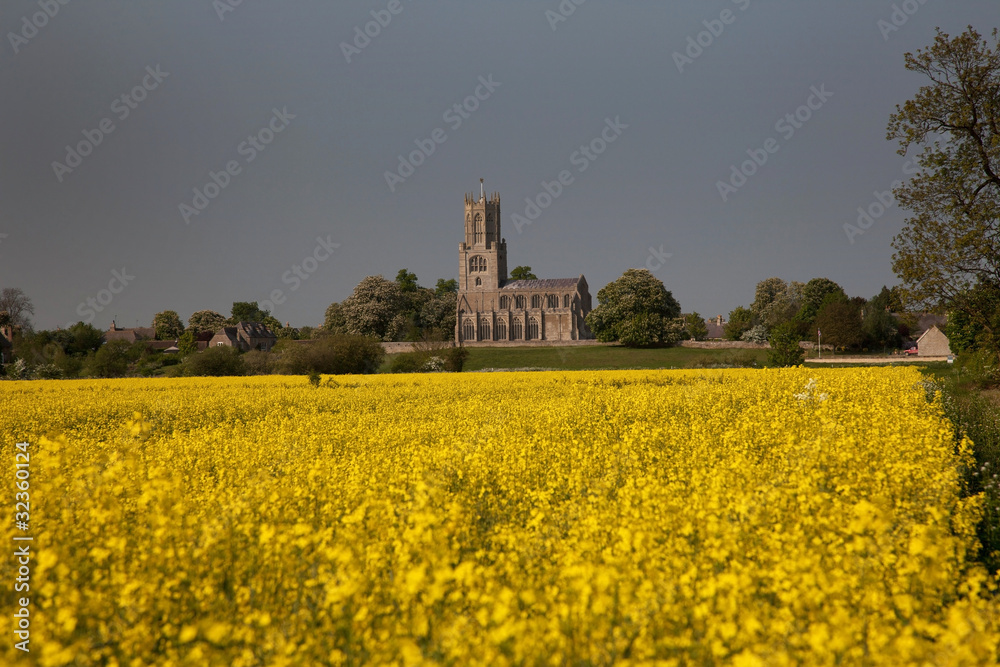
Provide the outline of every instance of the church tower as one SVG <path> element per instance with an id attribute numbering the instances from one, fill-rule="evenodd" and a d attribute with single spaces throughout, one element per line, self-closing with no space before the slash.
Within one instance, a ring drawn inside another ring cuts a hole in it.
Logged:
<path id="1" fill-rule="evenodd" d="M 492 193 L 488 199 L 482 189 L 483 179 L 481 179 L 481 193 L 477 199 L 473 193 L 465 195 L 465 241 L 460 244 L 460 253 L 459 289 L 464 292 L 487 291 L 496 291 L 507 279 L 507 264 L 506 241 L 501 237 L 500 204 L 499 193 Z"/>

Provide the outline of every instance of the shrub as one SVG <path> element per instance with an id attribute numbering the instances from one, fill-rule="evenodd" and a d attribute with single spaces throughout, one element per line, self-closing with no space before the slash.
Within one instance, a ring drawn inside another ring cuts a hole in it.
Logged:
<path id="1" fill-rule="evenodd" d="M 416 351 L 412 352 L 395 354 L 391 357 L 388 372 L 393 373 L 413 373 L 422 372 L 423 367 L 429 359 L 430 355 L 422 351 Z"/>
<path id="2" fill-rule="evenodd" d="M 189 356 L 184 363 L 184 374 L 188 376 L 240 376 L 246 374 L 246 365 L 238 349 L 227 346 L 218 346 L 209 348 L 199 353 Z"/>
<path id="3" fill-rule="evenodd" d="M 1000 383 L 1000 366 L 998 366 L 998 357 L 996 352 L 984 349 L 962 352 L 958 357 L 957 364 L 960 376 L 964 381 L 969 382 L 978 387 L 985 388 L 991 387 Z"/>
<path id="4" fill-rule="evenodd" d="M 768 333 L 767 328 L 763 325 L 758 324 L 745 331 L 741 336 L 740 340 L 759 344 L 768 342 Z"/>
<path id="5" fill-rule="evenodd" d="M 451 372 L 461 372 L 468 357 L 469 353 L 467 348 L 463 347 L 452 347 L 444 352 L 445 366 L 444 370 Z"/>
<path id="6" fill-rule="evenodd" d="M 6 366 L 6 378 L 13 380 L 24 380 L 31 379 L 32 375 L 31 371 L 24 359 L 19 358 L 12 363 Z"/>
<path id="7" fill-rule="evenodd" d="M 276 366 L 276 359 L 274 354 L 258 350 L 251 350 L 243 355 L 243 360 L 246 367 L 246 375 L 265 375 L 273 373 Z"/>
<path id="8" fill-rule="evenodd" d="M 371 337 L 343 334 L 333 334 L 305 342 L 282 341 L 276 349 L 278 356 L 275 366 L 275 371 L 284 374 L 304 375 L 311 371 L 323 374 L 366 374 L 376 372 L 383 361 L 385 353 L 379 341 Z"/>
<path id="9" fill-rule="evenodd" d="M 803 363 L 805 352 L 799 345 L 799 337 L 795 328 L 791 323 L 785 323 L 777 326 L 772 330 L 769 340 L 770 348 L 767 355 L 768 365 L 774 367 L 782 367 L 797 366 Z"/>

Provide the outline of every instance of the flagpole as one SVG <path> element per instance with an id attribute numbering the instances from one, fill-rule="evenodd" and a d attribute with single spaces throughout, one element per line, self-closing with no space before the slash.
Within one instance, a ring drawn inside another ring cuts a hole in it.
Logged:
<path id="1" fill-rule="evenodd" d="M 818 338 L 819 350 L 819 359 L 823 358 L 822 357 L 822 353 L 821 334 L 821 330 L 817 329 Z"/>

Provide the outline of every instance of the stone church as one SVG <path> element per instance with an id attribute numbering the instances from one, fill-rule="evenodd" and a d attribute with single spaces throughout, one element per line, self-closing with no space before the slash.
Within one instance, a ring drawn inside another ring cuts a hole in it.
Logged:
<path id="1" fill-rule="evenodd" d="M 585 323 L 585 316 L 593 309 L 587 281 L 582 274 L 576 278 L 560 279 L 508 280 L 507 245 L 501 234 L 500 196 L 494 192 L 488 199 L 482 191 L 478 200 L 472 193 L 465 196 L 465 241 L 459 245 L 460 266 L 456 339 L 457 344 L 502 344 L 506 343 L 541 344 L 545 341 L 571 341 L 594 338 Z"/>

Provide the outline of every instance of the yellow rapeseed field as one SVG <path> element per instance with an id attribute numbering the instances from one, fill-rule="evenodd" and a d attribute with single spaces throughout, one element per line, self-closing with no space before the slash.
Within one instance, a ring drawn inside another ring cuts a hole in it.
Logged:
<path id="1" fill-rule="evenodd" d="M 973 562 L 978 499 L 961 500 L 959 467 L 969 460 L 915 369 L 798 370 L 566 372 L 335 377 L 315 388 L 301 377 L 0 383 L 0 439 L 7 472 L 1 485 L 9 514 L 0 531 L 9 554 L 18 535 L 31 534 L 30 655 L 15 649 L 13 573 L 0 603 L 3 664 L 74 665 L 225 665 L 423 664 L 484 665 L 986 665 L 998 662 L 1000 614 L 995 581 Z M 30 454 L 30 530 L 14 526 L 15 443 L 27 441 Z"/>

